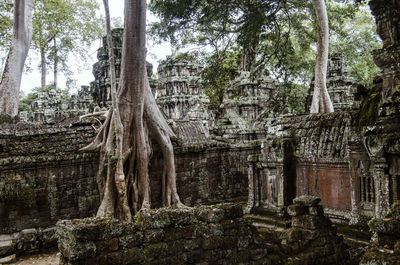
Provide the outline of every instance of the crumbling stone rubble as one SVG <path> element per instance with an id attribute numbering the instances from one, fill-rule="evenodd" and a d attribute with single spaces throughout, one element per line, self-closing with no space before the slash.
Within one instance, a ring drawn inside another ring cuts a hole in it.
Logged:
<path id="1" fill-rule="evenodd" d="M 324 212 L 323 208 L 319 203 L 322 199 L 312 196 L 302 196 L 294 199 L 294 204 L 289 206 L 286 210 L 291 217 L 291 228 L 285 230 L 284 237 L 282 241 L 282 246 L 285 253 L 291 254 L 286 263 L 287 264 L 346 264 L 349 258 L 342 237 L 337 235 L 335 227 L 333 227 L 331 222 L 328 218 L 324 216 Z"/>

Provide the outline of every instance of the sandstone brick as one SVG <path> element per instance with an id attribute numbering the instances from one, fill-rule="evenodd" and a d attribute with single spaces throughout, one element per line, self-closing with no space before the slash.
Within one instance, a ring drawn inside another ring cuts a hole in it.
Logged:
<path id="1" fill-rule="evenodd" d="M 304 205 L 298 204 L 294 204 L 287 207 L 287 211 L 289 215 L 294 217 L 297 216 L 305 214 L 306 210 L 306 207 Z"/>
<path id="2" fill-rule="evenodd" d="M 0 256 L 4 256 L 13 252 L 14 251 L 14 247 L 13 242 L 12 240 L 8 240 L 6 241 L 0 241 Z"/>
<path id="3" fill-rule="evenodd" d="M 0 258 L 0 264 L 6 264 L 15 263 L 16 261 L 16 256 L 17 255 L 13 254 L 2 258 Z"/>
<path id="4" fill-rule="evenodd" d="M 318 206 L 312 206 L 308 207 L 308 211 L 310 215 L 318 216 L 322 216 L 324 215 L 324 211 L 322 206 L 320 205 L 316 205 Z"/>
<path id="5" fill-rule="evenodd" d="M 294 205 L 295 204 L 301 204 L 307 206 L 317 206 L 321 200 L 319 197 L 308 195 L 305 195 L 297 197 L 293 200 Z"/>

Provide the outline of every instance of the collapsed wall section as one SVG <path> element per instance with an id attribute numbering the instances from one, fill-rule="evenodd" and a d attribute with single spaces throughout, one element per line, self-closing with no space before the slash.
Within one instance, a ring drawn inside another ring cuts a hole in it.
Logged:
<path id="1" fill-rule="evenodd" d="M 262 236 L 247 218 L 243 218 L 242 206 L 233 204 L 223 204 L 185 209 L 162 208 L 157 210 L 140 212 L 132 223 L 122 223 L 114 219 L 99 219 L 91 218 L 80 220 L 66 220 L 58 222 L 57 227 L 58 244 L 61 255 L 61 262 L 66 265 L 93 264 L 345 264 L 349 258 L 341 237 L 337 236 L 335 229 L 323 214 L 323 208 L 318 205 L 319 199 L 314 197 L 301 197 L 296 200 L 296 204 L 291 207 L 292 227 L 280 232 L 279 239 L 275 240 L 267 236 Z"/>

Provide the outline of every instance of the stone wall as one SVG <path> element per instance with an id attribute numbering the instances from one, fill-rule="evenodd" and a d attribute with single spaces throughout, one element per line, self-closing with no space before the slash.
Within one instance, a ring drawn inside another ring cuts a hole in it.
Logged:
<path id="1" fill-rule="evenodd" d="M 348 140 L 351 128 L 351 114 L 343 112 L 321 115 L 287 116 L 276 120 L 273 126 L 267 128 L 271 132 L 268 138 L 262 141 L 262 155 L 251 159 L 250 164 L 253 180 L 255 177 L 259 187 L 256 192 L 260 194 L 253 203 L 270 207 L 283 207 L 291 204 L 294 197 L 304 195 L 312 195 L 320 197 L 324 207 L 338 211 L 351 211 L 351 189 L 349 159 L 349 149 Z"/>
<path id="2" fill-rule="evenodd" d="M 198 264 L 237 264 L 241 263 L 264 264 L 274 264 L 274 255 L 268 252 L 261 240 L 255 228 L 241 218 L 242 211 L 240 206 L 221 206 L 217 208 L 210 208 L 206 207 L 184 210 L 161 209 L 150 214 L 145 212 L 138 215 L 134 223 L 123 224 L 115 220 L 105 219 L 91 219 L 64 221 L 58 223 L 59 248 L 61 252 L 61 259 L 64 264 Z M 269 255 L 269 263 L 265 257 Z M 279 257 L 275 256 L 275 261 Z"/>
<path id="3" fill-rule="evenodd" d="M 280 237 L 262 237 L 256 229 L 247 219 L 243 218 L 242 207 L 234 204 L 222 204 L 214 206 L 202 206 L 197 208 L 179 209 L 162 208 L 155 211 L 140 212 L 135 218 L 134 222 L 121 224 L 118 220 L 106 219 L 89 219 L 60 221 L 57 226 L 58 245 L 61 253 L 61 262 L 66 265 L 91 264 L 346 264 L 349 258 L 346 253 L 342 238 L 337 235 L 329 220 L 323 216 L 323 208 L 318 205 L 319 199 L 314 197 L 304 197 L 296 199 L 296 204 L 291 206 L 292 227 L 283 231 Z"/>
<path id="4" fill-rule="evenodd" d="M 96 163 L 97 155 L 79 153 L 78 149 L 87 144 L 94 135 L 94 130 L 85 124 L 76 124 L 72 126 L 50 126 L 26 124 L 20 124 L 12 125 L 2 124 L 0 134 L 0 233 L 10 233 L 29 228 L 47 227 L 55 224 L 58 219 L 84 217 L 93 215 L 98 204 L 97 185 L 93 177 L 97 169 Z"/>
<path id="5" fill-rule="evenodd" d="M 95 216 L 99 203 L 99 199 L 95 177 L 98 167 L 98 155 L 91 153 L 80 153 L 78 149 L 89 143 L 94 136 L 95 132 L 90 122 L 72 122 L 53 126 L 28 124 L 2 124 L 0 132 L 0 254 L 2 244 L 8 244 L 5 253 L 18 253 L 26 251 L 37 251 L 54 241 L 51 236 L 54 232 L 51 228 L 60 219 L 69 219 Z M 205 142 L 204 135 L 200 134 L 187 143 L 175 146 L 178 191 L 183 202 L 188 205 L 208 204 L 236 198 L 243 200 L 247 193 L 247 156 L 259 152 L 258 145 L 233 145 L 211 141 Z M 154 207 L 160 206 L 161 196 L 162 156 L 155 145 L 150 170 L 152 203 Z"/>
<path id="6" fill-rule="evenodd" d="M 247 156 L 259 153 L 259 147 L 255 142 L 251 145 L 231 145 L 209 141 L 211 142 L 201 144 L 197 143 L 189 146 L 177 147 L 175 150 L 175 156 L 177 175 L 177 182 L 178 192 L 183 202 L 188 205 L 194 205 L 214 203 L 241 197 L 244 201 L 248 193 L 247 162 Z M 160 156 L 155 156 L 152 162 L 152 181 L 157 182 L 152 185 L 152 195 L 153 201 L 160 201 L 161 188 L 161 180 L 162 166 Z"/>

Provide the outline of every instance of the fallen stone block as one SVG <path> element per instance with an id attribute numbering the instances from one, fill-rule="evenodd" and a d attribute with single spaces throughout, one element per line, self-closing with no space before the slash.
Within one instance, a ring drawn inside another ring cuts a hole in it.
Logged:
<path id="1" fill-rule="evenodd" d="M 16 261 L 16 255 L 15 254 L 1 258 L 0 259 L 0 264 L 4 264 L 15 263 Z"/>

